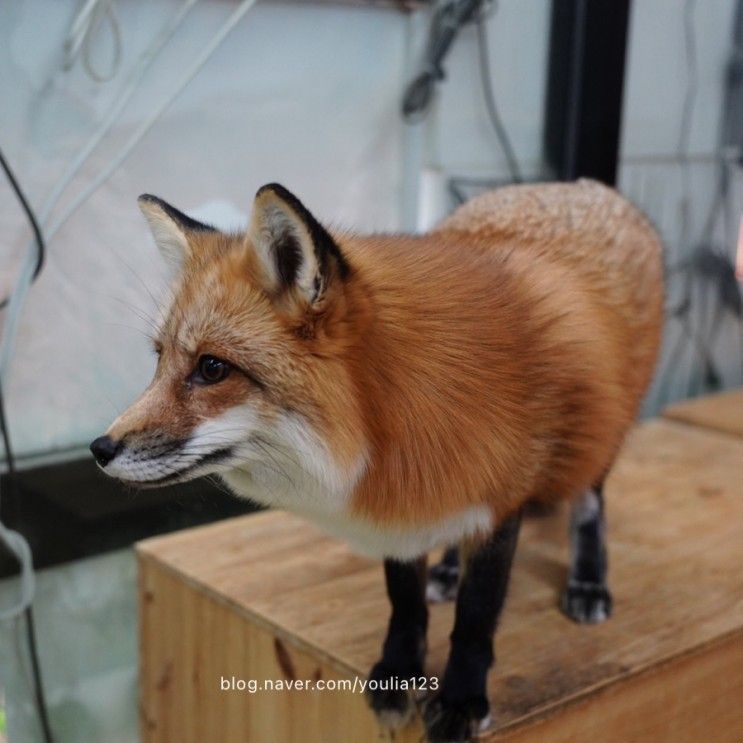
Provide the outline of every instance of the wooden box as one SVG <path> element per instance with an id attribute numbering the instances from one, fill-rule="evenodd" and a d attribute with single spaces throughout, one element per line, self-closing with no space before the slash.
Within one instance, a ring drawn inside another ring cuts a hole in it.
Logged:
<path id="1" fill-rule="evenodd" d="M 491 677 L 492 727 L 481 736 L 487 741 L 622 741 L 724 742 L 743 741 L 743 438 L 667 420 L 649 422 L 634 430 L 607 486 L 610 552 L 610 581 L 615 598 L 614 617 L 599 626 L 577 626 L 560 614 L 557 601 L 567 574 L 566 513 L 527 520 L 522 533 L 509 594 L 496 644 L 497 668 Z M 249 691 L 249 683 L 296 680 L 359 683 L 378 656 L 389 612 L 380 565 L 358 557 L 295 516 L 264 512 L 140 543 L 141 729 L 144 742 L 367 742 L 390 739 L 378 726 L 362 695 L 351 690 Z M 440 674 L 445 661 L 454 608 L 449 604 L 431 606 L 428 673 Z M 422 729 L 418 719 L 394 741 L 421 741 Z"/>
<path id="2" fill-rule="evenodd" d="M 743 389 L 735 389 L 713 395 L 681 401 L 673 404 L 666 408 L 663 414 L 666 418 L 696 426 L 708 428 L 743 438 Z"/>

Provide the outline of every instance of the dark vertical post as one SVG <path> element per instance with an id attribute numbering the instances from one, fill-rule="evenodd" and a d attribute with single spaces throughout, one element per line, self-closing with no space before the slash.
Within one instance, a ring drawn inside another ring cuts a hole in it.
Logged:
<path id="1" fill-rule="evenodd" d="M 553 0 L 548 65 L 544 144 L 546 163 L 558 180 L 573 180 L 579 177 L 591 177 L 609 184 L 615 184 L 618 158 L 628 25 L 631 0 Z"/>

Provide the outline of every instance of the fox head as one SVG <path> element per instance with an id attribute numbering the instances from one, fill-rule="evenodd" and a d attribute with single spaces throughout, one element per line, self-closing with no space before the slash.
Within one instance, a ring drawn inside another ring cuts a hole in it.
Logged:
<path id="1" fill-rule="evenodd" d="M 249 227 L 244 234 L 227 234 L 195 221 L 155 196 L 143 195 L 138 200 L 159 249 L 174 271 L 173 298 L 154 342 L 158 363 L 151 385 L 90 447 L 104 473 L 138 486 L 151 487 L 171 484 L 215 473 L 238 482 L 240 492 L 255 491 L 266 501 L 288 485 L 307 489 L 308 482 L 327 494 L 348 487 L 362 465 L 364 444 L 359 439 L 358 412 L 345 350 L 353 341 L 347 320 L 352 271 L 337 242 L 292 193 L 276 183 L 261 187 L 255 198 Z"/>

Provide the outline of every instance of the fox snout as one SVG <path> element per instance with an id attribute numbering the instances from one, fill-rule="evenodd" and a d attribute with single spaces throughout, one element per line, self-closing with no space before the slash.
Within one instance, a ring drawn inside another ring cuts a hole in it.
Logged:
<path id="1" fill-rule="evenodd" d="M 214 445 L 207 445 L 195 437 L 179 438 L 156 432 L 141 432 L 118 439 L 108 433 L 98 437 L 89 446 L 99 467 L 108 475 L 141 487 L 155 487 L 172 484 L 212 472 L 230 460 L 235 452 L 235 448 L 227 443 Z"/>
<path id="2" fill-rule="evenodd" d="M 106 434 L 95 439 L 90 445 L 90 449 L 98 465 L 105 469 L 107 464 L 115 458 L 122 448 L 122 442 L 113 439 Z"/>

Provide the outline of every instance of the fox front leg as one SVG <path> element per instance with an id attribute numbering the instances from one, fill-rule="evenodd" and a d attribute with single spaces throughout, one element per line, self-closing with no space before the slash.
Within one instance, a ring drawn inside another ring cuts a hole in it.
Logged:
<path id="1" fill-rule="evenodd" d="M 424 718 L 428 739 L 431 743 L 468 741 L 490 714 L 487 694 L 487 676 L 494 659 L 493 637 L 504 602 L 520 526 L 521 514 L 517 513 L 502 523 L 490 537 L 465 556 L 464 551 L 461 555 L 463 573 L 456 601 L 455 625 L 451 635 L 450 654 L 441 684 L 441 691 L 426 704 Z"/>
<path id="2" fill-rule="evenodd" d="M 423 663 L 425 655 L 428 612 L 425 600 L 426 568 L 426 556 L 413 561 L 405 562 L 387 559 L 384 563 L 385 580 L 392 610 L 381 658 L 369 673 L 368 698 L 370 705 L 383 725 L 388 728 L 397 729 L 405 725 L 413 714 L 415 707 L 411 693 L 399 688 L 397 681 L 417 679 L 423 676 Z"/>

